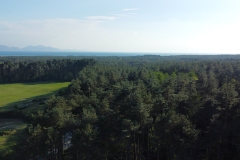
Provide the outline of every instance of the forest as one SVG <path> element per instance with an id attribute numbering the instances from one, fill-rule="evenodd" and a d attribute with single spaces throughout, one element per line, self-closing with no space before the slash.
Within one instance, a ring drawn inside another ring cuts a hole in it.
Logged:
<path id="1" fill-rule="evenodd" d="M 38 57 L 0 57 L 0 83 L 48 82 L 53 81 L 58 82 L 71 81 L 69 86 L 55 95 L 49 97 L 46 101 L 44 109 L 34 113 L 29 117 L 21 117 L 28 124 L 21 135 L 12 155 L 0 158 L 4 159 L 43 160 L 93 160 L 97 159 L 112 160 L 161 160 L 209 160 L 222 159 L 235 160 L 240 159 L 240 55 L 192 55 L 170 56 L 144 55 L 146 56 L 118 57 Z M 0 118 L 8 116 L 12 118 L 20 116 L 10 113 L 1 113 Z"/>

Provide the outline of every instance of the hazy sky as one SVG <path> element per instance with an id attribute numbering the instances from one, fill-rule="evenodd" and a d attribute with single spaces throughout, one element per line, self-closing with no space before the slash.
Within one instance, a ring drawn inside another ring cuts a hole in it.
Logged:
<path id="1" fill-rule="evenodd" d="M 41 45 L 50 46 L 62 49 L 72 49 L 92 51 L 138 52 L 180 53 L 240 53 L 240 0 L 89 0 L 85 1 L 81 0 L 0 0 L 0 44 L 15 47 L 25 47 L 29 45 Z"/>

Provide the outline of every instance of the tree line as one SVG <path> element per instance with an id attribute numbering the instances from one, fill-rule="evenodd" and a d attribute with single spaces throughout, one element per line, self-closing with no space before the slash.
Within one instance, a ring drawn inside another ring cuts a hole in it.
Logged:
<path id="1" fill-rule="evenodd" d="M 0 64 L 0 83 L 7 83 L 26 82 L 47 81 L 70 81 L 75 78 L 77 77 L 78 72 L 86 66 L 89 65 L 94 65 L 95 61 L 92 59 L 71 60 L 69 59 L 48 59 L 50 60 L 42 61 L 35 61 L 31 62 L 25 61 L 16 62 L 10 61 L 5 61 L 1 63 Z"/>

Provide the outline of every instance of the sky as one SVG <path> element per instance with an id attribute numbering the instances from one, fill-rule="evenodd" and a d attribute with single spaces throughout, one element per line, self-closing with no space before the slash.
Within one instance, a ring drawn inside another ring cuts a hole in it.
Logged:
<path id="1" fill-rule="evenodd" d="M 219 54 L 223 53 L 240 54 L 240 0 L 137 0 L 87 0 L 89 1 L 78 0 L 0 0 L 0 45 L 6 45 L 10 47 L 17 47 L 22 48 L 30 45 L 34 46 L 39 45 L 49 46 L 61 49 L 69 49 L 83 51 L 110 52 L 136 52 L 159 53 L 201 53 L 208 54 L 215 53 Z"/>

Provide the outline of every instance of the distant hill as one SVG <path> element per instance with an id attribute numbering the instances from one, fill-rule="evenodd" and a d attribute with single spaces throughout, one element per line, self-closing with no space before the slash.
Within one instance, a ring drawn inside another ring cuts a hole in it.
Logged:
<path id="1" fill-rule="evenodd" d="M 48 46 L 47 47 L 45 46 L 40 45 L 36 46 L 28 46 L 23 48 L 13 47 L 9 47 L 4 45 L 0 45 L 0 51 L 50 51 L 48 52 L 56 51 L 62 51 L 59 49 Z"/>
<path id="2" fill-rule="evenodd" d="M 28 46 L 24 48 L 21 49 L 21 51 L 60 51 L 60 49 L 54 48 L 48 46 L 48 47 L 40 45 L 36 46 Z"/>
<path id="3" fill-rule="evenodd" d="M 0 45 L 0 51 L 19 51 L 20 49 L 16 47 L 10 47 L 2 45 Z"/>

